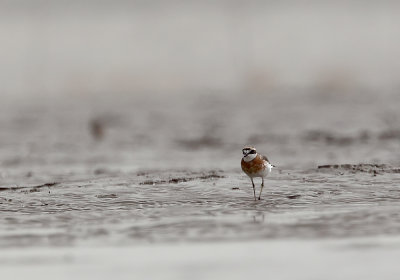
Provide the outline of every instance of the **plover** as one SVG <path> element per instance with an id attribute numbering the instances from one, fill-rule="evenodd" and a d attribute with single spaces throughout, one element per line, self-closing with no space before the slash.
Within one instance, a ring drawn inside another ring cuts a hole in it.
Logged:
<path id="1" fill-rule="evenodd" d="M 254 198 L 256 201 L 255 186 L 252 178 L 258 177 L 262 177 L 262 181 L 260 193 L 258 199 L 259 200 L 261 199 L 261 195 L 264 185 L 264 179 L 271 171 L 274 166 L 269 161 L 266 156 L 261 155 L 257 153 L 255 148 L 250 146 L 246 146 L 242 149 L 243 155 L 241 162 L 241 167 L 244 172 L 250 177 L 252 184 L 253 188 Z"/>

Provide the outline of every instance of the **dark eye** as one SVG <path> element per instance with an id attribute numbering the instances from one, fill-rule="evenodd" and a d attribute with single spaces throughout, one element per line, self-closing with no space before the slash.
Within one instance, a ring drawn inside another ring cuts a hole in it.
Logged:
<path id="1" fill-rule="evenodd" d="M 255 154 L 257 152 L 255 150 L 251 150 L 250 153 L 251 154 Z"/>

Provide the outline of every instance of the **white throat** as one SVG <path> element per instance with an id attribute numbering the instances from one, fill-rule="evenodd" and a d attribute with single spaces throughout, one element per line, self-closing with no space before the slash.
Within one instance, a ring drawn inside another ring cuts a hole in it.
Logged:
<path id="1" fill-rule="evenodd" d="M 243 159 L 245 162 L 249 162 L 256 158 L 257 154 L 248 154 L 248 155 L 243 157 Z"/>

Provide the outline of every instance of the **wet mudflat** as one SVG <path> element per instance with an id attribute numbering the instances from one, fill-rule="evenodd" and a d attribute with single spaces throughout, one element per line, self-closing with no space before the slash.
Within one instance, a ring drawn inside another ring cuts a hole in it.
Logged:
<path id="1" fill-rule="evenodd" d="M 200 173 L 185 171 L 159 171 L 140 174 L 106 176 L 84 182 L 62 182 L 49 186 L 36 186 L 3 191 L 0 204 L 3 220 L 0 231 L 1 236 L 0 247 L 26 246 L 103 244 L 108 245 L 134 244 L 175 241 L 224 241 L 293 238 L 309 239 L 315 238 L 358 237 L 384 234 L 397 235 L 400 231 L 400 177 L 398 173 L 383 173 L 375 176 L 373 172 L 360 173 L 345 169 L 334 170 L 280 171 L 270 177 L 262 201 L 253 201 L 251 185 L 246 177 L 239 173 L 206 171 Z"/>
<path id="2" fill-rule="evenodd" d="M 10 254 L 0 258 L 2 264 L 22 264 L 46 266 L 53 255 L 60 265 L 69 265 L 67 246 L 86 251 L 85 261 L 96 260 L 89 248 L 106 247 L 115 254 L 131 254 L 120 251 L 121 247 L 138 248 L 147 252 L 176 245 L 178 257 L 197 244 L 227 246 L 227 252 L 255 241 L 276 253 L 289 251 L 284 242 L 290 241 L 294 249 L 293 255 L 301 259 L 303 249 L 316 242 L 310 254 L 330 257 L 343 247 L 350 248 L 351 254 L 342 255 L 350 260 L 365 253 L 360 247 L 375 250 L 382 256 L 387 252 L 399 254 L 398 239 L 400 231 L 400 133 L 398 107 L 400 100 L 396 95 L 374 96 L 362 95 L 330 97 L 329 103 L 310 94 L 298 97 L 283 95 L 265 97 L 251 96 L 261 101 L 249 107 L 245 102 L 249 96 L 203 96 L 199 98 L 180 98 L 101 100 L 47 100 L 28 104 L 15 101 L 2 105 L 0 124 L 2 135 L 0 139 L 0 247 Z M 241 147 L 250 143 L 279 167 L 267 178 L 261 201 L 254 201 L 250 181 L 240 170 Z M 200 261 L 211 253 L 203 252 L 195 260 Z M 104 262 L 108 251 L 97 256 Z M 334 240 L 333 251 L 324 248 L 330 244 Z M 273 256 L 260 254 L 260 258 Z M 290 263 L 297 263 L 294 256 Z"/>

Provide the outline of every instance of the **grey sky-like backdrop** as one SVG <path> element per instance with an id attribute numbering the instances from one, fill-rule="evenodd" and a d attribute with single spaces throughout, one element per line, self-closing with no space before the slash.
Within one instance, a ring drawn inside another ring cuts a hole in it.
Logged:
<path id="1" fill-rule="evenodd" d="M 293 88 L 313 88 L 349 90 L 368 89 L 383 91 L 398 89 L 400 81 L 400 2 L 394 1 L 179 1 L 66 1 L 62 0 L 12 1 L 0 0 L 0 95 L 20 95 L 107 94 L 118 93 L 139 94 L 153 92 L 163 93 L 208 91 L 231 92 L 265 92 Z"/>

